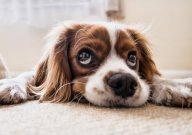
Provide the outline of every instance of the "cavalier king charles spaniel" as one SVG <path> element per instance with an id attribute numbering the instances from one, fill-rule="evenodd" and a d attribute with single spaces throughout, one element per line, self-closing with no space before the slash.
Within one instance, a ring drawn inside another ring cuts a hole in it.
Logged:
<path id="1" fill-rule="evenodd" d="M 148 101 L 158 104 L 172 106 L 191 107 L 192 103 L 192 79 L 182 79 L 170 80 L 162 78 L 151 55 L 148 42 L 144 35 L 139 31 L 126 25 L 115 23 L 86 23 L 64 22 L 55 27 L 48 35 L 48 40 L 45 52 L 42 58 L 34 71 L 24 73 L 14 78 L 9 78 L 0 80 L 0 104 L 8 104 L 19 103 L 27 100 L 38 99 L 42 102 L 44 101 L 55 102 L 66 102 L 77 101 L 88 102 L 98 106 L 110 107 L 115 106 L 136 107 L 144 104 Z"/>

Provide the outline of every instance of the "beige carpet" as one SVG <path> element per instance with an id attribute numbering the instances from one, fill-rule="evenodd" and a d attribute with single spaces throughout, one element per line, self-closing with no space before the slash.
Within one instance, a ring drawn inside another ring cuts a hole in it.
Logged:
<path id="1" fill-rule="evenodd" d="M 143 135 L 164 135 L 168 134 L 181 135 L 192 135 L 192 109 L 172 108 L 148 104 L 140 108 L 118 108 L 114 109 L 110 108 L 104 108 L 74 103 L 60 104 L 42 103 L 38 103 L 38 101 L 30 101 L 23 104 L 8 106 L 0 106 L 0 135 L 93 135 L 91 134 L 100 135 L 132 135 L 136 134 Z"/>

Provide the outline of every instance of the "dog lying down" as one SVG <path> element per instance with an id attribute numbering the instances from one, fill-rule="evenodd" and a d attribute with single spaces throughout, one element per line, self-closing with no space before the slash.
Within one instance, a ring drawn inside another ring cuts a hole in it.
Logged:
<path id="1" fill-rule="evenodd" d="M 135 107 L 143 105 L 148 101 L 157 104 L 169 106 L 192 107 L 192 79 L 184 79 L 170 80 L 162 78 L 153 60 L 149 47 L 148 42 L 144 35 L 139 31 L 126 25 L 115 23 L 84 23 L 64 22 L 55 27 L 48 35 L 48 40 L 45 52 L 36 69 L 30 72 L 24 73 L 14 78 L 0 80 L 0 104 L 13 104 L 35 99 L 39 99 L 42 103 L 44 101 L 55 102 L 62 102 L 81 101 L 91 103 L 95 105 L 108 107 L 115 106 Z M 1 63 L 1 73 L 6 72 Z"/>

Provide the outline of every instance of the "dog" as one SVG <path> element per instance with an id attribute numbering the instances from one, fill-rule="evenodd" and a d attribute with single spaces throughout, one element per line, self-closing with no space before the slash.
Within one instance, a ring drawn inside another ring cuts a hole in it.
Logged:
<path id="1" fill-rule="evenodd" d="M 168 106 L 191 107 L 192 105 L 192 78 L 170 80 L 162 78 L 160 73 L 158 70 L 154 61 L 150 50 L 148 41 L 142 32 L 134 28 L 124 24 L 110 22 L 94 23 L 88 22 L 84 23 L 70 22 L 63 22 L 51 30 L 47 37 L 48 41 L 46 45 L 45 53 L 35 69 L 29 72 L 24 73 L 13 78 L 7 78 L 0 80 L 0 104 L 11 104 L 20 103 L 29 100 L 39 99 L 40 103 L 45 101 L 57 103 L 62 102 L 80 101 L 90 103 L 94 105 L 108 107 L 118 106 L 133 107 L 143 106 L 147 102 Z"/>

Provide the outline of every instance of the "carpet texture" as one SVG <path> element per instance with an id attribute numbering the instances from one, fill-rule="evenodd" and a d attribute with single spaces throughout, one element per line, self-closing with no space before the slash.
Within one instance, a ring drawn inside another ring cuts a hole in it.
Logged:
<path id="1" fill-rule="evenodd" d="M 63 104 L 43 103 L 38 103 L 38 101 L 30 101 L 25 103 L 17 105 L 5 106 L 0 106 L 0 134 L 3 135 L 89 135 L 93 134 L 98 135 L 137 135 L 135 134 L 144 135 L 186 135 L 192 135 L 192 109 L 187 109 L 166 107 L 149 104 L 139 108 L 105 108 L 92 106 L 84 104 L 70 103 Z"/>

